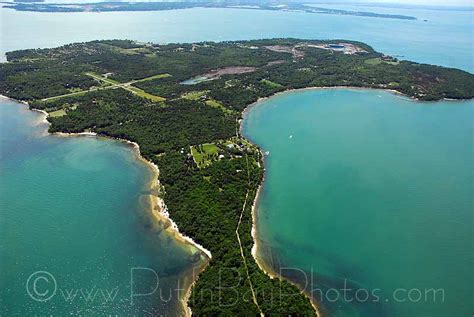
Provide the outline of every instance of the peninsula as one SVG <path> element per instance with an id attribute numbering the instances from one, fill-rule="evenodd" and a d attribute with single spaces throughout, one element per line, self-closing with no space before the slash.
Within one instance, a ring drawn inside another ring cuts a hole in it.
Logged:
<path id="1" fill-rule="evenodd" d="M 166 203 L 167 211 L 182 233 L 211 252 L 209 263 L 192 288 L 188 303 L 194 315 L 227 315 L 250 316 L 316 315 L 317 311 L 304 294 L 289 282 L 270 278 L 257 263 L 252 253 L 253 204 L 264 173 L 262 152 L 240 135 L 239 126 L 245 108 L 261 99 L 286 90 L 334 86 L 389 89 L 419 100 L 470 99 L 474 97 L 474 75 L 464 71 L 398 60 L 375 51 L 364 43 L 343 40 L 325 41 L 290 39 L 270 39 L 249 41 L 161 45 L 123 40 L 111 40 L 72 44 L 50 49 L 32 49 L 7 53 L 7 63 L 0 64 L 0 94 L 26 102 L 33 108 L 48 112 L 51 132 L 75 133 L 88 132 L 138 143 L 143 158 L 159 166 L 161 188 L 149 190 Z"/>
<path id="2" fill-rule="evenodd" d="M 281 4 L 277 3 L 266 4 L 258 2 L 246 1 L 237 1 L 230 3 L 223 3 L 214 1 L 192 2 L 119 2 L 81 3 L 42 3 L 39 1 L 18 1 L 14 3 L 6 3 L 5 8 L 10 8 L 19 11 L 50 12 L 107 12 L 130 11 L 158 11 L 197 8 L 227 8 L 257 10 L 280 11 L 309 13 L 320 14 L 345 15 L 366 17 L 373 18 L 382 18 L 408 20 L 416 20 L 416 17 L 404 15 L 379 13 L 362 11 L 356 11 L 318 7 L 304 3 L 290 2 Z"/>

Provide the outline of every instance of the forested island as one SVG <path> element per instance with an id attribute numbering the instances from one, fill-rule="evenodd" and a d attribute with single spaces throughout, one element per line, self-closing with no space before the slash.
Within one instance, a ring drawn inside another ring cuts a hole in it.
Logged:
<path id="1" fill-rule="evenodd" d="M 142 156 L 159 167 L 161 188 L 152 192 L 164 199 L 171 217 L 182 232 L 210 251 L 213 257 L 193 287 L 189 303 L 194 315 L 225 315 L 254 316 L 260 314 L 275 316 L 294 315 L 307 316 L 317 314 L 308 298 L 290 283 L 270 278 L 260 269 L 252 254 L 254 242 L 251 234 L 253 223 L 252 206 L 264 174 L 263 157 L 259 149 L 240 136 L 240 122 L 245 108 L 259 100 L 287 90 L 315 87 L 361 87 L 393 90 L 418 100 L 469 99 L 474 97 L 474 75 L 460 70 L 403 61 L 378 53 L 364 43 L 343 40 L 325 41 L 290 39 L 271 39 L 247 41 L 161 45 L 123 40 L 110 40 L 71 44 L 56 48 L 23 50 L 7 53 L 7 63 L 0 64 L 0 94 L 27 102 L 31 107 L 49 113 L 50 132 L 78 133 L 88 131 L 104 136 L 129 140 L 139 145 Z"/>
<path id="2" fill-rule="evenodd" d="M 393 14 L 389 14 L 361 11 L 356 11 L 318 7 L 302 3 L 290 2 L 269 4 L 257 1 L 233 1 L 224 3 L 215 1 L 195 1 L 173 2 L 115 2 L 85 3 L 81 4 L 69 3 L 35 3 L 39 1 L 17 1 L 13 4 L 8 4 L 3 7 L 10 8 L 20 11 L 51 12 L 95 12 L 128 11 L 157 11 L 196 8 L 233 8 L 257 10 L 286 11 L 300 12 L 322 14 L 348 15 L 378 18 L 384 18 L 408 20 L 417 20 L 412 16 Z"/>

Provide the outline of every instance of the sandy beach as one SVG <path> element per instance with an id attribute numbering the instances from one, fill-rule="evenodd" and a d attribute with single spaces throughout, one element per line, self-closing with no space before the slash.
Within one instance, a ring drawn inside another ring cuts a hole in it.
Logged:
<path id="1" fill-rule="evenodd" d="M 180 233 L 179 229 L 175 222 L 171 219 L 167 208 L 163 199 L 152 193 L 149 197 L 152 213 L 158 221 L 165 224 L 166 231 L 170 233 L 174 233 L 176 239 L 184 243 L 192 245 L 198 249 L 210 259 L 212 258 L 210 251 L 206 249 L 201 245 L 197 243 L 192 239 Z M 138 144 L 124 139 L 116 139 L 131 145 L 136 151 L 137 159 L 149 167 L 152 174 L 151 179 L 147 187 L 152 191 L 161 187 L 159 180 L 159 169 L 157 165 L 147 160 L 141 156 Z"/>
<path id="2" fill-rule="evenodd" d="M 408 101 L 417 102 L 419 101 L 424 102 L 432 102 L 430 101 L 424 101 L 414 97 L 410 97 L 401 92 L 394 89 L 384 88 L 359 87 L 353 86 L 324 86 L 320 87 L 310 87 L 295 89 L 291 89 L 278 92 L 270 96 L 266 97 L 260 98 L 253 103 L 246 106 L 242 113 L 242 120 L 252 108 L 262 102 L 277 96 L 297 92 L 309 90 L 337 90 L 341 89 L 346 90 L 377 90 L 385 92 L 389 92 L 395 95 Z M 464 102 L 467 100 L 459 99 L 443 98 L 442 100 L 446 101 L 459 103 L 460 102 Z M 436 101 L 431 101 L 434 103 L 440 100 Z M 242 126 L 239 127 L 242 129 Z"/>
<path id="3" fill-rule="evenodd" d="M 150 193 L 148 196 L 148 205 L 150 213 L 163 228 L 167 235 L 172 237 L 184 245 L 196 248 L 203 256 L 204 260 L 196 272 L 193 266 L 190 280 L 184 287 L 186 291 L 180 300 L 187 317 L 192 315 L 192 311 L 187 304 L 192 292 L 192 288 L 196 282 L 200 273 L 205 270 L 209 261 L 213 256 L 209 251 L 189 237 L 182 234 L 177 225 L 170 217 L 169 213 L 164 200 L 152 192 L 162 187 L 159 181 L 159 169 L 157 165 L 147 160 L 141 155 L 139 145 L 135 142 L 124 139 L 105 137 L 104 138 L 120 141 L 133 148 L 135 152 L 135 158 L 139 161 L 147 166 L 150 172 L 150 181 L 145 185 Z M 93 132 L 69 133 L 65 133 L 59 132 L 52 135 L 67 137 L 78 137 L 82 136 L 97 137 L 103 137 Z"/>
<path id="4" fill-rule="evenodd" d="M 267 264 L 263 258 L 259 257 L 259 247 L 258 238 L 257 223 L 258 219 L 257 215 L 258 209 L 258 204 L 263 187 L 265 182 L 266 174 L 266 170 L 264 170 L 264 176 L 258 188 L 253 202 L 252 209 L 252 224 L 251 235 L 254 242 L 251 252 L 254 259 L 260 269 L 268 276 L 272 279 L 284 279 Z M 321 317 L 322 315 L 318 308 L 317 304 L 310 295 L 310 294 L 303 291 L 300 286 L 295 283 L 291 282 L 293 281 L 286 280 L 290 283 L 300 289 L 305 296 L 310 300 L 311 304 L 316 312 L 317 316 Z M 265 158 L 264 154 L 260 148 L 259 149 L 262 156 L 263 166 L 265 166 Z M 253 144 L 251 140 L 247 140 Z"/>
<path id="5" fill-rule="evenodd" d="M 426 102 L 406 95 L 394 89 L 345 86 L 334 86 L 330 87 L 310 87 L 298 89 L 292 89 L 279 92 L 268 97 L 259 98 L 257 101 L 247 106 L 242 113 L 242 117 L 239 119 L 240 125 L 239 130 L 239 134 L 249 142 L 258 147 L 258 145 L 250 138 L 242 136 L 243 126 L 243 122 L 253 107 L 257 106 L 270 99 L 277 96 L 310 90 L 361 90 L 377 90 L 394 94 L 397 98 L 401 98 L 411 102 Z M 252 237 L 254 241 L 254 244 L 252 248 L 252 255 L 261 270 L 271 278 L 276 278 L 280 279 L 284 278 L 277 273 L 269 264 L 265 262 L 265 258 L 258 253 L 261 251 L 259 243 L 257 226 L 258 220 L 258 205 L 263 186 L 264 186 L 267 171 L 264 169 L 264 175 L 261 183 L 257 191 L 252 208 Z M 323 316 L 321 312 L 318 308 L 318 304 L 311 298 L 310 294 L 303 291 L 304 294 L 310 299 L 311 303 L 319 317 Z M 263 166 L 265 166 L 266 156 L 261 148 L 259 148 L 262 158 Z M 445 98 L 442 100 L 453 102 L 462 102 L 465 100 L 456 100 Z M 287 281 L 300 289 L 300 286 L 290 281 Z"/>
<path id="6" fill-rule="evenodd" d="M 133 147 L 136 154 L 136 159 L 140 161 L 148 167 L 150 171 L 150 180 L 146 186 L 150 193 L 148 197 L 149 206 L 151 215 L 162 225 L 167 234 L 183 244 L 184 245 L 194 247 L 202 253 L 204 260 L 200 266 L 197 274 L 193 271 L 192 277 L 185 287 L 186 291 L 182 298 L 180 299 L 187 316 L 191 316 L 192 313 L 187 304 L 192 292 L 192 287 L 196 283 L 198 276 L 206 267 L 212 256 L 211 252 L 201 245 L 197 243 L 191 238 L 182 234 L 177 225 L 171 218 L 164 200 L 155 193 L 161 186 L 159 179 L 159 169 L 157 165 L 147 160 L 141 155 L 139 144 L 125 139 L 116 139 L 129 145 Z M 273 279 L 275 278 L 282 279 L 283 277 L 278 274 L 259 256 L 259 249 L 257 225 L 258 218 L 257 215 L 258 203 L 266 177 L 266 170 L 263 179 L 257 191 L 252 208 L 252 226 L 251 233 L 254 243 L 252 250 L 252 255 L 259 268 L 268 276 Z M 408 97 L 399 91 L 382 88 L 371 88 L 344 86 L 335 86 L 333 87 L 310 87 L 299 89 L 285 90 L 268 97 L 260 98 L 255 102 L 247 106 L 242 113 L 242 118 L 240 119 L 239 134 L 242 135 L 243 122 L 251 109 L 266 100 L 276 96 L 306 90 L 340 89 L 359 90 L 374 90 L 388 91 L 402 98 L 413 101 L 417 101 L 417 99 Z M 90 131 L 86 131 L 78 133 L 68 133 L 58 132 L 50 134 L 61 137 L 77 137 L 81 136 L 92 137 L 103 137 L 109 139 L 115 139 L 110 137 L 102 136 Z M 49 114 L 46 111 L 37 109 L 28 109 L 43 114 L 42 122 L 49 123 L 47 119 Z M 316 303 L 307 293 L 303 292 L 310 300 L 318 316 L 321 316 Z M 28 102 L 15 100 L 0 94 L 0 98 L 13 100 L 28 106 Z M 265 156 L 260 148 L 262 159 L 262 163 L 265 167 Z M 252 140 L 245 138 L 249 142 L 256 145 Z M 299 288 L 299 286 L 289 281 L 291 283 Z"/>
<path id="7" fill-rule="evenodd" d="M 180 300 L 183 306 L 186 316 L 191 316 L 192 312 L 190 308 L 187 304 L 191 294 L 193 285 L 195 284 L 199 275 L 206 267 L 212 256 L 211 252 L 190 238 L 182 234 L 175 222 L 171 219 L 164 200 L 153 193 L 153 190 L 160 188 L 159 175 L 159 169 L 157 165 L 147 160 L 141 155 L 139 145 L 135 142 L 123 139 L 101 136 L 94 132 L 88 131 L 77 133 L 68 133 L 60 132 L 50 133 L 46 132 L 49 135 L 59 137 L 90 137 L 103 138 L 111 140 L 116 140 L 124 143 L 133 148 L 135 152 L 135 158 L 139 161 L 147 166 L 150 172 L 150 181 L 145 185 L 149 190 L 148 201 L 151 215 L 155 216 L 155 220 L 161 224 L 168 235 L 172 237 L 184 245 L 193 247 L 203 254 L 204 261 L 199 267 L 197 274 L 193 266 L 190 282 L 185 285 L 186 292 Z M 0 94 L 0 98 L 10 100 L 28 106 L 26 110 L 30 110 L 39 113 L 42 117 L 41 122 L 50 124 L 47 118 L 49 115 L 46 111 L 38 109 L 30 108 L 27 102 L 13 99 Z"/>
<path id="8" fill-rule="evenodd" d="M 191 308 L 188 306 L 188 302 L 191 296 L 193 286 L 194 286 L 201 272 L 204 271 L 212 257 L 211 253 L 201 245 L 197 243 L 192 239 L 180 233 L 179 229 L 175 222 L 171 219 L 164 200 L 157 195 L 152 193 L 153 191 L 160 188 L 159 175 L 159 169 L 157 165 L 147 160 L 141 156 L 138 144 L 121 138 L 120 141 L 127 143 L 135 149 L 136 153 L 136 158 L 149 168 L 151 177 L 146 187 L 149 189 L 150 193 L 148 196 L 149 206 L 151 214 L 155 217 L 155 220 L 161 224 L 168 235 L 185 245 L 191 246 L 199 250 L 204 256 L 206 260 L 202 261 L 196 273 L 194 265 L 190 273 L 185 275 L 191 277 L 184 287 L 186 291 L 180 300 L 186 315 L 188 317 L 192 316 Z"/>

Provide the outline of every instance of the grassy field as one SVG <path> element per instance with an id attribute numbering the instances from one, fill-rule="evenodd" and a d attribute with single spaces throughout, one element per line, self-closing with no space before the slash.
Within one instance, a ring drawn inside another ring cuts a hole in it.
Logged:
<path id="1" fill-rule="evenodd" d="M 372 65 L 378 65 L 383 63 L 393 65 L 397 65 L 400 63 L 397 61 L 387 61 L 382 59 L 378 57 L 379 58 L 371 58 L 364 61 L 365 64 Z"/>
<path id="2" fill-rule="evenodd" d="M 41 99 L 44 101 L 52 101 L 56 99 L 63 98 L 63 97 L 76 96 L 83 95 L 89 92 L 89 90 L 83 90 L 85 91 L 80 91 L 74 92 L 67 94 L 52 97 Z M 96 90 L 98 90 L 97 88 Z"/>
<path id="3" fill-rule="evenodd" d="M 219 153 L 219 149 L 215 144 L 211 143 L 206 143 L 204 144 L 190 147 L 193 158 L 199 168 L 202 168 L 207 166 L 211 164 L 212 162 L 213 161 L 217 159 Z"/>
<path id="4" fill-rule="evenodd" d="M 163 73 L 165 74 L 159 74 L 152 76 L 141 79 L 136 81 L 137 82 L 151 81 L 150 80 L 165 78 L 172 77 L 172 75 L 167 73 Z"/>
<path id="5" fill-rule="evenodd" d="M 146 54 L 148 53 L 152 53 L 152 51 L 146 47 L 136 47 L 138 48 L 134 48 L 120 49 L 119 50 L 122 54 L 131 55 L 137 55 L 142 53 Z"/>
<path id="6" fill-rule="evenodd" d="M 209 91 L 193 91 L 186 93 L 182 95 L 182 98 L 190 100 L 198 100 L 208 92 Z"/>
<path id="7" fill-rule="evenodd" d="M 382 63 L 382 60 L 379 58 L 370 58 L 372 59 L 368 59 L 364 61 L 366 63 L 364 64 L 373 65 L 377 65 Z"/>
<path id="8" fill-rule="evenodd" d="M 220 109 L 222 111 L 226 114 L 232 114 L 236 113 L 234 111 L 227 108 L 225 106 L 219 102 L 213 99 L 207 99 L 205 102 L 208 106 Z M 193 91 L 186 93 L 182 95 L 182 98 L 189 100 L 198 101 L 196 100 L 202 99 L 200 98 L 204 96 L 210 91 L 204 90 L 202 91 Z"/>
<path id="9" fill-rule="evenodd" d="M 143 98 L 148 99 L 154 102 L 161 102 L 166 100 L 166 98 L 150 94 L 146 92 L 139 88 L 132 86 L 119 86 Z"/>
<path id="10" fill-rule="evenodd" d="M 265 84 L 271 88 L 281 88 L 284 87 L 280 84 L 274 82 L 267 79 L 262 79 L 261 82 Z"/>
<path id="11" fill-rule="evenodd" d="M 400 83 L 398 82 L 392 81 L 394 82 L 391 82 L 387 85 L 390 87 L 396 87 L 400 86 Z"/>
<path id="12" fill-rule="evenodd" d="M 161 102 L 167 99 L 165 99 L 165 98 L 147 93 L 141 89 L 127 84 L 128 83 L 121 83 L 109 78 L 106 78 L 97 74 L 90 72 L 88 72 L 85 74 L 97 80 L 119 87 L 131 92 L 143 98 L 148 99 L 154 102 Z M 159 74 L 161 75 L 156 75 L 142 80 L 140 81 L 147 80 L 151 80 L 150 78 L 158 76 L 163 76 L 167 74 Z"/>
<path id="13" fill-rule="evenodd" d="M 210 100 L 206 100 L 205 102 L 208 106 L 220 109 L 221 110 L 226 114 L 232 114 L 236 112 L 227 108 L 219 102 L 213 99 L 208 99 Z"/>
<path id="14" fill-rule="evenodd" d="M 263 157 L 258 150 L 239 138 L 238 122 L 247 106 L 278 91 L 295 88 L 350 85 L 368 88 L 392 88 L 408 96 L 422 100 L 459 99 L 474 98 L 474 75 L 463 71 L 408 62 L 392 65 L 397 59 L 377 53 L 363 43 L 353 43 L 368 52 L 352 55 L 307 48 L 303 46 L 321 45 L 325 42 L 294 39 L 262 40 L 199 44 L 142 45 L 129 41 L 114 40 L 72 44 L 53 49 L 29 50 L 8 53 L 9 63 L 0 63 L 0 93 L 16 99 L 28 101 L 31 106 L 52 113 L 50 132 L 90 131 L 137 142 L 144 157 L 160 166 L 160 182 L 164 189 L 160 194 L 166 202 L 173 219 L 182 231 L 212 253 L 212 259 L 193 286 L 188 305 L 196 316 L 316 316 L 309 301 L 284 279 L 270 279 L 259 268 L 252 255 L 252 204 L 264 176 Z M 253 73 L 227 75 L 194 85 L 184 85 L 183 79 L 192 78 L 186 82 L 196 84 L 198 75 L 211 70 L 232 69 L 236 67 L 256 67 Z M 52 102 L 42 101 L 47 98 L 74 93 L 65 87 L 87 89 L 92 86 L 86 94 Z M 146 46 L 147 50 L 130 50 L 131 55 L 113 51 Z M 180 98 L 187 93 L 207 90 L 209 94 L 193 93 L 188 96 L 196 101 Z M 273 51 L 267 47 L 280 47 L 295 54 Z M 169 98 L 160 103 L 149 100 L 161 100 L 160 94 Z M 24 58 L 38 58 L 42 60 L 23 62 Z M 138 79 L 155 78 L 138 84 Z M 164 73 L 173 74 L 168 78 L 162 78 Z M 114 74 L 110 79 L 102 74 Z M 88 76 L 84 73 L 93 70 Z"/>
<path id="15" fill-rule="evenodd" d="M 82 90 L 79 88 L 74 88 L 70 89 L 71 92 L 67 94 L 60 95 L 47 98 L 44 98 L 43 101 L 52 101 L 60 98 L 74 96 L 83 95 L 91 91 L 94 91 L 106 88 L 110 88 L 114 86 L 119 85 L 120 83 L 111 79 L 106 78 L 92 72 L 88 72 L 84 74 L 86 75 L 93 78 L 97 80 L 100 85 L 100 87 L 92 87 L 91 89 L 87 90 Z"/>
<path id="16" fill-rule="evenodd" d="M 101 82 L 106 83 L 112 85 L 120 85 L 121 83 L 109 78 L 104 77 L 98 74 L 91 72 L 86 72 L 85 74 Z"/>
<path id="17" fill-rule="evenodd" d="M 52 117 L 60 117 L 66 115 L 66 111 L 64 109 L 60 109 L 55 111 L 49 112 L 49 116 Z"/>

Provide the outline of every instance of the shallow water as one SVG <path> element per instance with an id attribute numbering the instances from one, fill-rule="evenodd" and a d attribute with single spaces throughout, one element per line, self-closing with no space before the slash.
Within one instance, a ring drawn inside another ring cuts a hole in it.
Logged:
<path id="1" fill-rule="evenodd" d="M 266 178 L 258 206 L 258 238 L 262 246 L 260 254 L 276 271 L 283 267 L 283 273 L 301 283 L 312 280 L 315 297 L 330 316 L 468 316 L 473 310 L 472 296 L 474 281 L 471 269 L 474 265 L 473 237 L 473 118 L 474 102 L 453 102 L 419 103 L 383 91 L 351 90 L 313 90 L 281 95 L 261 103 L 250 111 L 243 124 L 243 133 L 271 154 L 266 159 Z M 352 288 L 345 299 L 343 289 Z M 441 290 L 435 295 L 426 290 L 432 290 Z M 365 289 L 372 295 L 367 299 Z"/>
<path id="2" fill-rule="evenodd" d="M 471 202 L 465 200 L 466 191 L 473 188 L 465 156 L 472 153 L 472 131 L 464 123 L 472 117 L 472 102 L 465 105 L 442 104 L 414 105 L 382 93 L 332 91 L 311 93 L 311 97 L 278 97 L 269 103 L 285 109 L 282 113 L 259 106 L 250 112 L 263 126 L 254 134 L 249 128 L 246 133 L 265 147 L 275 146 L 267 162 L 268 173 L 260 207 L 262 216 L 259 229 L 267 247 L 262 252 L 278 263 L 309 269 L 316 265 L 314 279 L 329 288 L 346 277 L 363 286 L 384 288 L 384 296 L 394 285 L 411 287 L 448 287 L 446 306 L 422 305 L 430 313 L 423 315 L 418 309 L 416 316 L 436 316 L 431 309 L 453 316 L 466 307 L 467 281 L 466 263 L 472 265 L 472 254 L 465 254 L 465 237 L 472 237 L 467 228 L 472 218 L 461 216 Z M 36 126 L 38 116 L 9 101 L 0 100 L 0 136 L 1 140 L 0 219 L 0 304 L 3 314 L 14 312 L 24 315 L 34 313 L 64 315 L 71 312 L 90 313 L 92 308 L 105 313 L 142 314 L 154 307 L 153 313 L 177 314 L 177 300 L 156 302 L 151 296 L 140 297 L 130 308 L 130 265 L 150 266 L 158 272 L 161 290 L 167 295 L 192 266 L 189 254 L 152 224 L 138 202 L 148 174 L 146 168 L 135 160 L 132 150 L 117 142 L 87 138 L 60 138 L 44 136 L 44 127 Z M 232 40 L 278 37 L 295 37 L 316 39 L 341 38 L 364 41 L 383 53 L 421 62 L 456 67 L 473 72 L 472 43 L 474 32 L 472 12 L 371 8 L 366 10 L 417 16 L 417 21 L 233 9 L 197 9 L 151 12 L 75 13 L 46 13 L 18 12 L 0 8 L 0 54 L 17 49 L 55 46 L 78 41 L 123 38 L 157 42 L 182 42 Z M 59 288 L 53 302 L 44 303 L 32 301 L 25 288 L 26 278 L 37 269 L 50 270 L 64 290 L 120 289 L 120 301 L 107 304 L 88 303 L 82 298 L 65 303 Z M 339 302 L 325 307 L 332 309 L 341 304 L 341 315 L 382 316 L 392 310 L 397 316 L 422 306 L 385 304 L 343 305 Z M 318 178 L 305 177 L 285 188 L 279 199 L 281 176 L 287 181 L 309 171 L 304 169 L 317 162 Z M 279 151 L 298 139 L 299 133 L 313 135 L 307 154 L 293 148 Z M 369 213 L 384 209 L 390 203 L 397 208 L 392 215 L 366 217 Z M 291 132 L 293 139 L 286 134 L 279 139 L 265 132 L 281 126 L 286 123 L 279 132 Z M 405 210 L 421 210 L 398 217 L 398 210 Z M 423 228 L 418 235 L 411 231 L 416 223 Z M 418 278 L 412 283 L 403 278 L 404 273 Z M 456 217 L 445 218 L 446 205 Z M 435 211 L 433 220 L 425 214 L 430 207 Z M 290 221 L 279 213 L 292 210 Z M 379 230 L 388 223 L 392 235 Z M 371 190 L 376 198 L 361 199 Z M 453 314 L 445 312 L 454 306 L 461 307 Z M 142 272 L 144 278 L 154 281 L 148 272 Z M 385 250 L 405 247 L 392 254 Z M 276 217 L 265 220 L 271 211 Z M 458 194 L 460 203 L 451 202 Z M 266 205 L 270 199 L 279 205 Z M 385 241 L 389 246 L 377 249 Z M 328 188 L 321 188 L 320 178 Z M 411 241 L 424 241 L 421 246 Z M 445 144 L 437 150 L 437 142 Z M 453 299 L 453 291 L 461 297 Z"/>
<path id="3" fill-rule="evenodd" d="M 199 76 L 195 77 L 182 81 L 181 84 L 186 85 L 195 85 L 199 83 L 211 80 L 207 77 L 203 76 Z"/>
<path id="4" fill-rule="evenodd" d="M 43 116 L 27 110 L 26 106 L 0 98 L 0 116 L 2 120 L 0 131 L 0 258 L 0 304 L 2 315 L 9 316 L 15 315 L 24 316 L 36 314 L 62 316 L 72 314 L 95 315 L 112 314 L 129 315 L 150 312 L 155 314 L 178 315 L 182 312 L 177 289 L 185 283 L 184 276 L 193 266 L 193 250 L 179 244 L 153 222 L 144 204 L 139 204 L 140 198 L 146 202 L 146 185 L 150 176 L 149 168 L 137 161 L 135 151 L 124 143 L 92 137 L 55 137 L 46 134 L 47 124 L 40 121 Z M 48 271 L 51 275 L 39 273 L 28 279 L 35 271 Z M 158 288 L 150 296 L 134 296 L 152 292 L 158 283 Z M 38 278 L 36 290 L 33 282 Z M 53 296 L 45 302 L 38 301 Z"/>
<path id="5" fill-rule="evenodd" d="M 474 73 L 474 66 L 472 56 L 472 40 L 474 36 L 474 27 L 473 11 L 439 11 L 420 9 L 384 9 L 384 13 L 404 14 L 418 17 L 416 21 L 348 16 L 238 9 L 206 9 L 200 8 L 181 10 L 146 12 L 60 13 L 21 12 L 0 8 L 0 25 L 2 36 L 0 40 L 0 53 L 23 48 L 52 47 L 72 42 L 115 38 L 157 42 L 183 42 L 237 40 L 282 37 L 291 37 L 315 39 L 347 39 L 364 41 L 384 53 L 415 61 L 461 68 Z M 374 12 L 381 10 L 370 8 Z"/>

